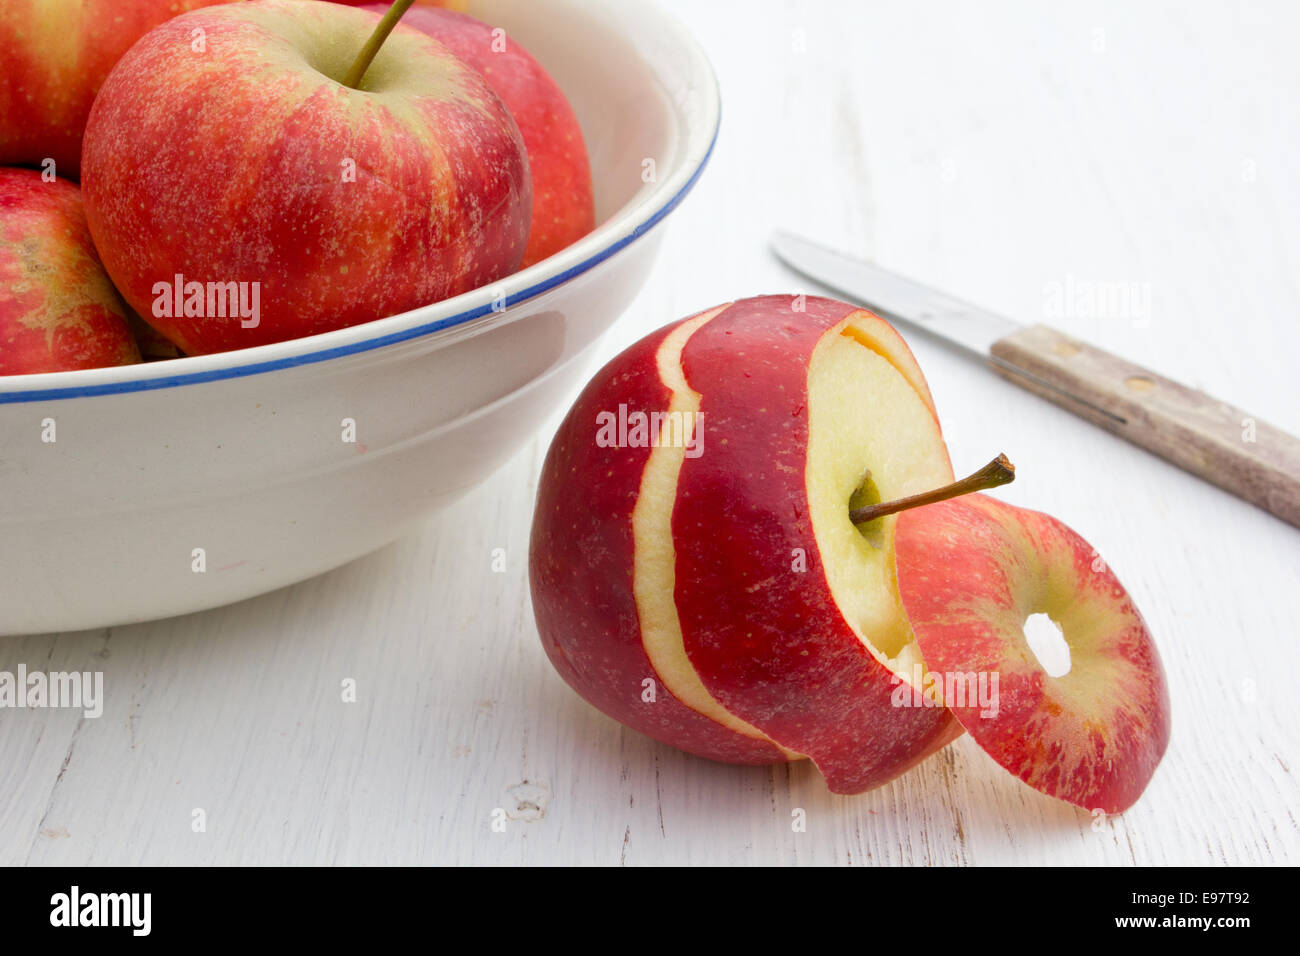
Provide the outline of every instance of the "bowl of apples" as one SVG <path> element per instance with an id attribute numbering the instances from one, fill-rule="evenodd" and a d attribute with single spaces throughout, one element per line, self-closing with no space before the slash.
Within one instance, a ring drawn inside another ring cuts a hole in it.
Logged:
<path id="1" fill-rule="evenodd" d="M 69 2 L 69 19 L 33 3 L 10 4 L 0 16 L 0 46 L 21 80 L 0 87 L 0 392 L 0 635 L 81 629 L 177 615 L 236 601 L 317 575 L 384 545 L 473 486 L 513 453 L 582 379 L 592 347 L 641 287 L 663 234 L 658 226 L 693 186 L 709 157 L 720 120 L 717 86 L 706 57 L 684 29 L 652 5 L 470 0 L 463 14 L 419 4 L 396 20 L 385 4 L 348 6 L 312 0 L 255 0 L 231 4 L 134 0 L 108 43 L 90 5 Z M 41 61 L 41 35 L 74 29 L 100 37 L 98 58 L 74 71 L 86 90 L 56 88 L 68 75 Z M 44 125 L 36 122 L 19 88 L 48 92 Z"/>

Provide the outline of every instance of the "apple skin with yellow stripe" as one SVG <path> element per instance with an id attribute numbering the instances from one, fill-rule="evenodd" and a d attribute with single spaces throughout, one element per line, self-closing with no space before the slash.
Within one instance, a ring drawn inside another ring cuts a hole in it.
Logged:
<path id="1" fill-rule="evenodd" d="M 302 0 L 254 0 L 198 10 L 166 22 L 142 38 L 120 61 L 97 96 L 88 124 L 83 155 L 83 189 L 89 226 L 106 268 L 130 306 L 189 355 L 255 346 L 342 328 L 420 307 L 494 282 L 519 268 L 528 237 L 532 190 L 523 140 L 507 108 L 474 70 L 420 31 L 399 24 L 380 49 L 356 90 L 340 82 L 381 18 L 364 10 Z M 159 288 L 179 275 L 184 283 L 258 284 L 257 317 L 211 315 L 186 296 L 182 315 L 160 298 Z"/>
<path id="2" fill-rule="evenodd" d="M 0 165 L 42 167 L 46 160 L 53 160 L 55 174 L 76 180 L 79 174 L 83 132 L 95 95 L 117 61 L 133 43 L 152 28 L 177 14 L 224 0 L 6 0 L 0 7 L 0 110 Z"/>
<path id="3" fill-rule="evenodd" d="M 951 468 L 925 380 L 902 339 L 883 319 L 847 304 L 813 297 L 765 296 L 725 305 L 653 333 L 599 371 L 566 418 L 547 453 L 529 547 L 533 604 L 543 645 L 562 677 L 589 702 L 627 725 L 695 754 L 741 764 L 812 758 L 835 793 L 860 793 L 893 779 L 961 733 L 946 709 L 895 707 L 893 692 L 918 658 L 894 580 L 892 515 L 860 531 L 848 520 L 850 501 L 867 490 L 874 501 L 924 491 L 952 480 Z M 692 429 L 681 442 L 665 418 L 652 447 L 602 442 L 601 422 L 637 412 L 681 413 Z"/>
<path id="4" fill-rule="evenodd" d="M 0 168 L 0 376 L 77 370 L 139 363 L 140 355 L 128 323 L 127 310 L 101 266 L 87 228 L 77 185 L 33 170 Z"/>

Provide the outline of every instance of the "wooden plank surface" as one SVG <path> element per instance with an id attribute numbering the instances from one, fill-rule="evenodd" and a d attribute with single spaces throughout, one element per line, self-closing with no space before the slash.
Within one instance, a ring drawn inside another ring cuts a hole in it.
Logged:
<path id="1" fill-rule="evenodd" d="M 1006 500 L 1055 513 L 1093 542 L 1132 592 L 1159 643 L 1170 677 L 1175 720 L 1171 748 L 1142 802 L 1122 817 L 1102 821 L 1029 791 L 964 739 L 887 787 L 859 798 L 832 797 L 809 765 L 741 770 L 688 757 L 620 728 L 577 698 L 548 667 L 533 627 L 524 571 L 529 515 L 544 446 L 560 416 L 489 481 L 408 538 L 322 578 L 229 608 L 136 627 L 0 640 L 0 669 L 103 670 L 108 701 L 98 720 L 54 710 L 0 711 L 0 863 L 468 863 L 1269 864 L 1300 861 L 1297 819 L 1300 533 L 1288 526 L 914 335 L 960 472 L 1006 450 L 1019 468 Z M 676 0 L 671 5 L 710 50 L 724 91 L 723 132 L 712 167 L 678 212 L 649 285 L 600 348 L 602 359 L 664 322 L 741 295 L 811 289 L 768 257 L 764 237 L 778 225 L 833 243 L 1021 321 L 1045 323 L 1300 432 L 1295 356 L 1300 353 L 1300 180 L 1293 174 L 1300 147 L 1300 64 L 1292 50 L 1300 13 L 1290 4 L 946 3 L 880 5 Z M 806 810 L 807 832 L 792 832 L 792 810 Z M 343 681 L 355 680 L 356 702 L 342 701 Z"/>

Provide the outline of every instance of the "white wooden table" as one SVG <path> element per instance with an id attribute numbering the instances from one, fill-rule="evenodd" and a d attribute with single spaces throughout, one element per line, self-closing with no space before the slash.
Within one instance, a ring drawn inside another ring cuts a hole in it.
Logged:
<path id="1" fill-rule="evenodd" d="M 537 640 L 526 585 L 526 542 L 539 462 L 559 417 L 480 489 L 403 541 L 321 578 L 226 609 L 146 625 L 0 641 L 0 669 L 104 670 L 108 703 L 99 720 L 70 711 L 0 711 L 0 864 L 217 863 L 1271 863 L 1298 862 L 1300 532 L 1059 411 L 917 336 L 909 336 L 931 382 L 958 470 L 1008 451 L 1021 476 L 1005 498 L 1059 515 L 1098 546 L 1146 614 L 1170 675 L 1174 713 L 1173 744 L 1144 798 L 1129 814 L 1103 822 L 1026 789 L 965 739 L 885 788 L 853 799 L 829 795 L 813 767 L 735 768 L 693 759 L 624 729 L 586 705 L 552 671 Z M 770 259 L 764 239 L 777 225 L 817 236 L 1023 321 L 1046 321 L 1300 433 L 1300 113 L 1300 64 L 1293 52 L 1300 11 L 1280 0 L 1232 13 L 1223 4 L 848 3 L 679 1 L 673 4 L 711 52 L 723 87 L 723 133 L 710 169 L 668 226 L 671 234 L 649 285 L 601 347 L 601 361 L 658 325 L 724 300 L 764 292 L 814 290 Z M 1126 304 L 1088 305 L 1087 296 L 1125 288 Z M 807 810 L 807 832 L 791 832 L 791 809 Z M 341 701 L 347 678 L 356 680 L 357 702 Z M 505 571 L 491 570 L 496 548 L 504 549 Z"/>

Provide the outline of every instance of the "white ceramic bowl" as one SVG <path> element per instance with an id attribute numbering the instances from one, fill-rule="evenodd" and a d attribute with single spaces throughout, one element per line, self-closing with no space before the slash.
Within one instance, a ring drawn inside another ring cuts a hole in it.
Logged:
<path id="1" fill-rule="evenodd" d="M 253 596 L 332 569 L 398 537 L 424 514 L 456 498 L 506 459 L 577 386 L 587 352 L 636 294 L 651 264 L 663 230 L 655 228 L 694 184 L 711 152 L 720 116 L 716 82 L 702 50 L 678 24 L 651 4 L 571 0 L 478 0 L 469 12 L 503 28 L 541 60 L 570 98 L 586 136 L 593 168 L 598 228 L 578 244 L 495 285 L 394 317 L 339 331 L 249 350 L 121 368 L 0 378 L 0 635 L 106 626 L 190 612 Z M 355 443 L 344 442 L 345 418 L 355 421 Z M 645 159 L 654 159 L 654 180 L 644 182 Z M 508 308 L 492 310 L 502 292 Z"/>

